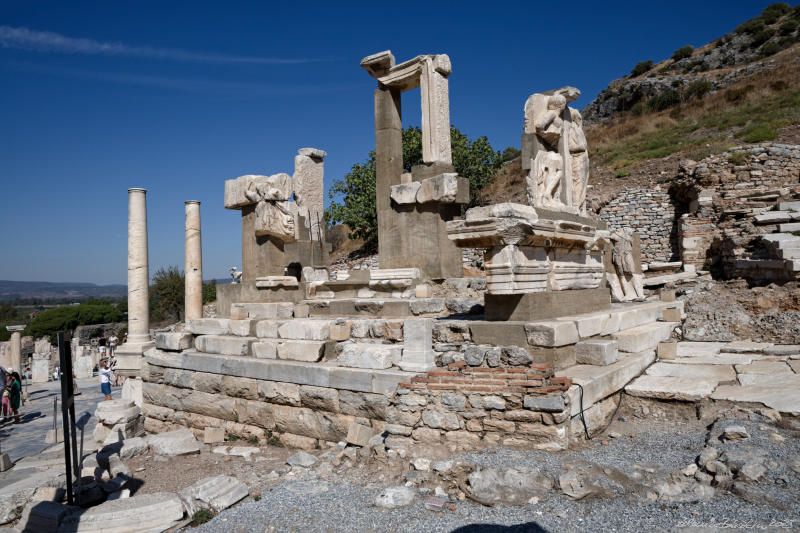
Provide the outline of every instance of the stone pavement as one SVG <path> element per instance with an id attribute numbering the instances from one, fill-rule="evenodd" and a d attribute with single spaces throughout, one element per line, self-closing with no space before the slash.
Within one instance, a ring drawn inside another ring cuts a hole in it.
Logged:
<path id="1" fill-rule="evenodd" d="M 0 425 L 0 444 L 2 452 L 8 453 L 13 463 L 23 458 L 36 455 L 53 445 L 44 443 L 46 434 L 53 426 L 53 398 L 58 397 L 58 424 L 59 434 L 62 427 L 60 386 L 59 382 L 52 381 L 28 386 L 29 400 L 20 408 L 21 422 L 17 424 L 7 423 Z M 97 377 L 76 380 L 80 394 L 76 396 L 75 415 L 77 420 L 86 410 L 93 414 L 96 407 L 103 398 Z M 122 387 L 112 387 L 112 396 L 118 399 Z M 86 428 L 85 439 L 92 439 L 92 423 Z"/>
<path id="2" fill-rule="evenodd" d="M 647 398 L 668 400 L 699 401 L 707 398 L 742 403 L 757 403 L 785 414 L 800 415 L 800 346 L 780 345 L 740 341 L 731 343 L 713 342 L 679 342 L 677 348 L 677 357 L 673 359 L 661 359 L 646 370 L 644 374 L 628 385 L 625 390 L 630 395 Z"/>

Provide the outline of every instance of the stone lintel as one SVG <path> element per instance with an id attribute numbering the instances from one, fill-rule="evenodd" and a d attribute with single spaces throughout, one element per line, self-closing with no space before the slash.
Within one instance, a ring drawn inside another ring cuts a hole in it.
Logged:
<path id="1" fill-rule="evenodd" d="M 567 290 L 504 295 L 490 294 L 485 294 L 485 316 L 488 321 L 524 321 L 529 322 L 606 310 L 611 309 L 611 300 L 609 290 L 603 286 L 593 289 L 585 289 Z"/>

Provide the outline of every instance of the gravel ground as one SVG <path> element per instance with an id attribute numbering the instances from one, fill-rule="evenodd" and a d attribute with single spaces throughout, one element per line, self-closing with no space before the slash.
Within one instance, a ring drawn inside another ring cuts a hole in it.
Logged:
<path id="1" fill-rule="evenodd" d="M 707 441 L 721 451 L 742 446 L 758 448 L 767 453 L 769 473 L 764 481 L 755 485 L 765 497 L 752 503 L 720 490 L 712 500 L 676 503 L 650 501 L 642 485 L 629 483 L 611 497 L 572 501 L 556 490 L 527 505 L 486 507 L 468 500 L 451 502 L 444 512 L 429 511 L 423 504 L 427 495 L 419 495 L 409 508 L 389 510 L 374 507 L 373 501 L 379 490 L 365 468 L 354 468 L 350 475 L 322 476 L 312 470 L 299 472 L 291 482 L 284 477 L 276 483 L 262 487 L 259 501 L 249 498 L 199 527 L 185 530 L 198 533 L 281 532 L 352 532 L 421 531 L 444 532 L 587 531 L 749 531 L 756 529 L 800 530 L 800 476 L 788 467 L 800 459 L 800 440 L 797 431 L 765 424 L 763 418 L 756 416 L 756 420 L 726 419 L 706 428 L 696 420 L 639 420 L 626 416 L 624 422 L 616 421 L 609 430 L 622 434 L 618 438 L 599 437 L 577 449 L 559 453 L 517 450 L 499 447 L 458 457 L 485 466 L 530 468 L 555 477 L 566 468 L 588 462 L 610 467 L 635 477 L 644 469 L 646 475 L 663 477 L 692 463 Z M 715 436 L 729 424 L 745 425 L 752 438 L 736 443 L 721 443 Z M 780 433 L 786 440 L 781 443 L 768 439 L 769 433 Z"/>

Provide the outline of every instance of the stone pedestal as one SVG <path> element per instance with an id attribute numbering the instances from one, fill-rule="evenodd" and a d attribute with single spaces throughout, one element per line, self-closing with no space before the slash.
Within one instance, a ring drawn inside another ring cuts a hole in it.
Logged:
<path id="1" fill-rule="evenodd" d="M 201 236 L 200 201 L 185 201 L 185 320 L 203 317 L 202 289 L 203 281 L 202 274 L 202 257 Z"/>
<path id="2" fill-rule="evenodd" d="M 126 380 L 122 387 L 121 396 L 123 400 L 132 402 L 141 409 L 143 402 L 143 398 L 142 379 L 138 377 L 135 378 L 131 378 Z"/>
<path id="3" fill-rule="evenodd" d="M 117 363 L 116 372 L 122 375 L 137 375 L 141 367 L 141 358 L 144 351 L 153 345 L 149 332 L 149 277 L 146 197 L 146 190 L 139 188 L 128 189 L 129 198 L 128 231 L 128 341 L 117 348 Z"/>
<path id="4" fill-rule="evenodd" d="M 93 375 L 94 364 L 91 356 L 85 355 L 74 358 L 74 364 L 73 369 L 76 378 L 91 378 Z"/>
<path id="5" fill-rule="evenodd" d="M 50 374 L 50 359 L 49 354 L 34 354 L 32 364 L 32 383 L 45 383 L 49 380 Z M 15 367 L 15 371 L 19 369 Z"/>
<path id="6" fill-rule="evenodd" d="M 491 206 L 469 209 L 464 220 L 448 222 L 448 235 L 458 246 L 486 248 L 485 258 L 487 285 L 487 294 L 485 300 L 486 315 L 489 320 L 533 320 L 609 308 L 610 302 L 607 289 L 601 288 L 604 276 L 603 256 L 605 240 L 598 237 L 595 221 L 572 214 L 545 211 L 519 204 L 504 203 Z"/>
<path id="7" fill-rule="evenodd" d="M 403 329 L 403 349 L 401 358 L 398 365 L 403 371 L 422 372 L 426 372 L 436 368 L 434 351 L 432 349 L 432 333 L 433 319 L 409 319 L 404 320 Z"/>

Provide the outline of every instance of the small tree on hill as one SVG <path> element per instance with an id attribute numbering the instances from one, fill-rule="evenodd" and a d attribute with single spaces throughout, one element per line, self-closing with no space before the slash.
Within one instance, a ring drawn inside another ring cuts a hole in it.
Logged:
<path id="1" fill-rule="evenodd" d="M 631 72 L 631 76 L 636 77 L 641 75 L 648 71 L 652 68 L 653 64 L 653 60 L 648 60 L 637 63 Z"/>
<path id="2" fill-rule="evenodd" d="M 673 54 L 671 58 L 676 62 L 681 60 L 687 58 L 691 57 L 695 49 L 691 46 L 685 46 L 676 50 Z"/>

